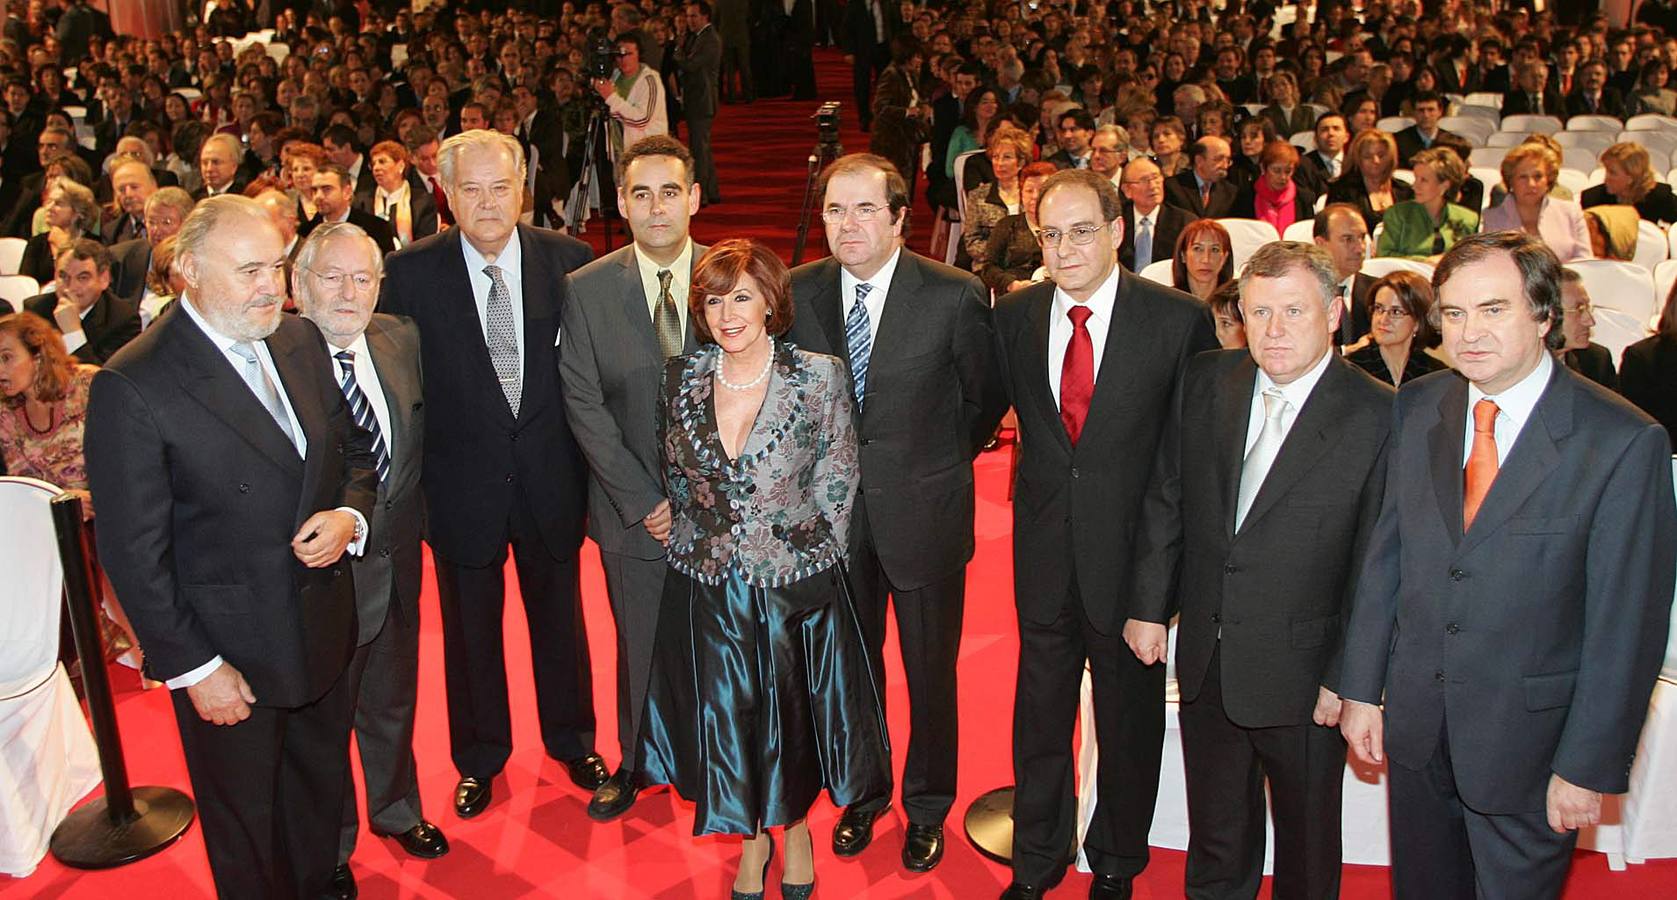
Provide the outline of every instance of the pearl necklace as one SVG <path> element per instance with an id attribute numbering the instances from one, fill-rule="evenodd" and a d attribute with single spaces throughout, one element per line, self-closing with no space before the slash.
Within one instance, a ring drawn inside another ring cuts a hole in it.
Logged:
<path id="1" fill-rule="evenodd" d="M 717 381 L 727 388 L 736 392 L 742 392 L 750 390 L 763 383 L 769 376 L 774 359 L 773 347 L 771 343 L 770 351 L 761 370 L 755 378 L 748 382 L 741 384 L 737 384 L 729 381 L 724 375 L 725 356 L 719 356 L 715 376 Z"/>

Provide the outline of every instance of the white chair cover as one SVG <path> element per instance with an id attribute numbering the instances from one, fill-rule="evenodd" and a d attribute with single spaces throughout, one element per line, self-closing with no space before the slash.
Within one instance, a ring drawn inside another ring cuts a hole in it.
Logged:
<path id="1" fill-rule="evenodd" d="M 0 778 L 0 871 L 18 878 L 30 874 L 47 852 L 50 835 L 72 807 L 98 785 L 101 777 L 94 741 L 66 673 L 57 661 L 63 581 L 49 501 L 60 492 L 50 484 L 32 479 L 0 476 L 0 571 L 5 573 L 7 602 L 0 604 L 0 770 L 6 774 Z"/>
<path id="2" fill-rule="evenodd" d="M 1283 231 L 1282 240 L 1309 243 L 1313 242 L 1314 219 L 1303 219 L 1292 223 Z"/>
<path id="3" fill-rule="evenodd" d="M 1590 186 L 1589 176 L 1581 171 L 1569 168 L 1560 168 L 1557 173 L 1556 183 L 1572 192 L 1575 198 Z"/>
<path id="4" fill-rule="evenodd" d="M 1562 122 L 1557 117 L 1522 114 L 1505 116 L 1501 123 L 1501 130 L 1506 131 L 1540 132 L 1548 134 L 1552 134 L 1563 130 Z"/>
<path id="5" fill-rule="evenodd" d="M 1644 219 L 1638 222 L 1638 239 L 1632 262 L 1652 272 L 1669 257 L 1667 234 L 1657 225 Z"/>
<path id="6" fill-rule="evenodd" d="M 1654 286 L 1654 296 L 1656 309 L 1663 309 L 1667 298 L 1670 294 L 1674 284 L 1677 284 L 1677 260 L 1669 259 L 1656 265 L 1653 272 Z"/>
<path id="7" fill-rule="evenodd" d="M 1562 147 L 1562 166 L 1584 172 L 1590 171 L 1598 166 L 1597 152 L 1585 147 Z"/>
<path id="8" fill-rule="evenodd" d="M 1492 106 L 1473 103 L 1468 103 L 1458 106 L 1455 110 L 1456 116 L 1484 119 L 1494 127 L 1500 122 L 1501 117 L 1500 106 Z M 1500 104 L 1501 96 L 1497 95 L 1498 104 Z"/>
<path id="9" fill-rule="evenodd" d="M 1576 115 L 1566 121 L 1566 131 L 1581 131 L 1619 133 L 1624 127 L 1623 123 L 1616 117 L 1601 115 Z"/>
<path id="10" fill-rule="evenodd" d="M 1137 274 L 1153 282 L 1169 286 L 1173 285 L 1172 272 L 1173 260 L 1169 257 L 1149 263 Z"/>
<path id="11" fill-rule="evenodd" d="M 1483 148 L 1477 148 L 1471 151 L 1468 160 L 1470 167 L 1492 169 L 1498 172 L 1497 180 L 1500 184 L 1500 167 L 1508 152 L 1508 147 L 1487 146 Z M 1498 136 L 1493 134 L 1491 140 L 1495 141 Z M 1487 188 L 1491 185 L 1487 184 Z"/>
<path id="12" fill-rule="evenodd" d="M 1496 110 L 1499 114 L 1503 103 L 1503 95 L 1499 92 L 1472 92 L 1464 96 L 1463 101 L 1465 105 Z"/>
<path id="13" fill-rule="evenodd" d="M 1677 118 L 1656 114 L 1644 114 L 1631 117 L 1626 121 L 1624 130 L 1628 132 L 1651 130 L 1677 130 Z"/>
<path id="14" fill-rule="evenodd" d="M 1490 206 L 1492 187 L 1501 184 L 1501 173 L 1498 167 L 1476 165 L 1469 168 L 1469 174 L 1480 181 L 1484 188 L 1481 197 L 1481 212 Z"/>
<path id="15" fill-rule="evenodd" d="M 1496 121 L 1478 116 L 1459 115 L 1440 118 L 1440 127 L 1461 136 L 1474 146 L 1484 146 L 1490 135 L 1496 131 Z"/>
<path id="16" fill-rule="evenodd" d="M 1645 321 L 1651 318 L 1656 309 L 1652 274 L 1648 268 L 1630 262 L 1590 259 L 1566 263 L 1567 267 L 1579 273 L 1590 296 L 1593 309 L 1598 311 L 1604 308 L 1613 309 L 1628 314 L 1638 321 Z"/>
<path id="17" fill-rule="evenodd" d="M 1314 131 L 1301 131 L 1294 133 L 1288 138 L 1289 142 L 1299 149 L 1301 154 L 1310 152 L 1316 149 Z"/>
<path id="18" fill-rule="evenodd" d="M 18 275 L 22 257 L 28 242 L 23 238 L 6 237 L 0 239 L 0 275 Z"/>
<path id="19" fill-rule="evenodd" d="M 983 152 L 982 150 L 973 150 L 958 155 L 953 164 L 958 216 L 956 220 L 950 223 L 947 249 L 944 262 L 951 265 L 955 264 L 960 247 L 961 236 L 963 231 L 966 206 L 966 194 L 965 175 L 966 167 L 971 158 Z"/>
<path id="20" fill-rule="evenodd" d="M 0 275 L 0 299 L 7 300 L 15 310 L 21 311 L 22 302 L 42 292 L 38 282 L 33 277 L 22 275 L 12 274 L 10 275 Z"/>
<path id="21" fill-rule="evenodd" d="M 1248 258 L 1262 245 L 1280 240 L 1281 236 L 1272 224 L 1262 220 L 1239 218 L 1221 218 L 1216 221 L 1227 229 L 1230 235 L 1233 253 L 1233 266 L 1237 275 Z"/>
<path id="22" fill-rule="evenodd" d="M 1571 147 L 1577 147 L 1590 150 L 1599 155 L 1604 150 L 1618 141 L 1617 134 L 1601 131 L 1565 131 L 1557 133 L 1552 137 L 1564 148 Z"/>
<path id="23" fill-rule="evenodd" d="M 1529 132 L 1506 131 L 1495 131 L 1488 136 L 1484 144 L 1486 148 L 1502 148 L 1516 146 L 1524 141 Z"/>
<path id="24" fill-rule="evenodd" d="M 1375 126 L 1378 130 L 1390 133 L 1400 131 L 1415 124 L 1413 117 L 1398 115 L 1385 117 L 1378 119 Z"/>
<path id="25" fill-rule="evenodd" d="M 1390 257 L 1375 257 L 1365 259 L 1360 269 L 1362 273 L 1376 279 L 1396 271 L 1407 271 L 1416 273 L 1430 281 L 1434 273 L 1435 266 L 1424 261 Z"/>

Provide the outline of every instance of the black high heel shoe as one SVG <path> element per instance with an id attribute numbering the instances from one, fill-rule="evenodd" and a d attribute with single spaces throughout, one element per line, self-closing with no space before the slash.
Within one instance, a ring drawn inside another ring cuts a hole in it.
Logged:
<path id="1" fill-rule="evenodd" d="M 815 887 L 813 876 L 811 882 L 795 884 L 782 880 L 780 887 L 783 900 L 808 900 L 811 896 Z M 813 847 L 811 843 L 811 857 L 813 865 Z M 811 842 L 814 838 L 810 837 Z"/>
<path id="2" fill-rule="evenodd" d="M 767 874 L 774 855 L 775 846 L 771 836 L 765 831 L 764 833 L 769 842 L 769 852 L 763 864 L 763 872 L 762 879 L 765 890 L 767 883 Z M 748 893 L 731 889 L 730 900 L 764 900 L 764 890 Z"/>

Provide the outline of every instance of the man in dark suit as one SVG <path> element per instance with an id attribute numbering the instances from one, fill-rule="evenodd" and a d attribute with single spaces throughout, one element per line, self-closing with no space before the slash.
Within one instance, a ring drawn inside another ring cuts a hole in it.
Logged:
<path id="1" fill-rule="evenodd" d="M 1563 99 L 1549 78 L 1547 65 L 1540 60 L 1530 60 L 1517 63 L 1514 88 L 1503 95 L 1502 115 L 1527 114 L 1558 116 L 1565 114 Z"/>
<path id="2" fill-rule="evenodd" d="M 682 115 L 688 129 L 688 139 L 703 200 L 707 204 L 721 202 L 716 171 L 711 149 L 711 127 L 718 109 L 717 91 L 722 54 L 722 38 L 711 22 L 711 7 L 705 0 L 687 4 L 685 13 L 691 34 L 685 46 L 678 48 L 675 53 L 682 89 Z"/>
<path id="3" fill-rule="evenodd" d="M 618 206 L 633 235 L 632 243 L 573 272 L 561 327 L 560 378 L 568 422 L 589 465 L 589 532 L 599 546 L 617 634 L 617 710 L 621 763 L 611 780 L 599 788 L 586 811 L 596 820 L 607 821 L 629 810 L 643 786 L 634 767 L 667 562 L 663 547 L 671 522 L 662 479 L 662 450 L 657 434 L 660 377 L 666 359 L 696 349 L 687 310 L 692 268 L 707 248 L 691 242 L 688 226 L 701 201 L 691 153 L 668 134 L 645 137 L 628 148 L 617 164 Z"/>
<path id="4" fill-rule="evenodd" d="M 1315 149 L 1304 154 L 1295 174 L 1296 180 L 1318 196 L 1325 196 L 1329 184 L 1343 172 L 1345 163 L 1345 150 L 1350 137 L 1345 117 L 1337 112 L 1328 112 L 1318 118 L 1315 127 Z"/>
<path id="5" fill-rule="evenodd" d="M 1369 332 L 1372 323 L 1367 294 L 1376 280 L 1360 271 L 1367 254 L 1368 232 L 1359 210 L 1350 204 L 1337 203 L 1326 205 L 1313 221 L 1313 242 L 1328 252 L 1334 263 L 1338 282 L 1336 293 L 1343 311 L 1338 318 L 1338 346 L 1344 347 L 1354 344 Z"/>
<path id="6" fill-rule="evenodd" d="M 316 215 L 299 227 L 299 237 L 306 238 L 314 228 L 324 223 L 348 223 L 357 225 L 370 236 L 386 256 L 395 250 L 394 232 L 389 222 L 373 214 L 353 207 L 354 191 L 349 174 L 340 166 L 334 163 L 325 163 L 314 174 L 311 189 L 311 197 L 317 210 Z"/>
<path id="7" fill-rule="evenodd" d="M 1669 444 L 1664 430 L 1628 403 L 1557 364 L 1550 352 L 1561 340 L 1560 264 L 1540 239 L 1511 231 L 1467 237 L 1446 252 L 1435 275 L 1444 344 L 1456 367 L 1405 385 L 1396 402 L 1386 494 L 1354 595 L 1341 678 L 1342 730 L 1356 755 L 1370 762 L 1388 761 L 1394 894 L 1399 898 L 1558 897 L 1580 828 L 1599 823 L 1603 793 L 1623 793 L 1666 644 L 1677 552 Z"/>
<path id="8" fill-rule="evenodd" d="M 238 165 L 244 151 L 237 137 L 226 133 L 218 133 L 210 136 L 201 147 L 199 157 L 199 170 L 202 183 L 192 196 L 197 200 L 226 193 L 241 194 L 247 183 L 239 174 Z"/>
<path id="9" fill-rule="evenodd" d="M 1226 178 L 1232 161 L 1232 152 L 1229 142 L 1222 137 L 1208 136 L 1195 141 L 1192 146 L 1191 166 L 1166 182 L 1166 202 L 1192 213 L 1197 218 L 1216 218 L 1230 216 L 1240 189 Z"/>
<path id="10" fill-rule="evenodd" d="M 1337 273 L 1327 253 L 1306 243 L 1280 242 L 1261 247 L 1247 263 L 1241 281 L 1241 308 L 1249 349 L 1200 355 L 1190 363 L 1154 471 L 1139 535 L 1136 588 L 1125 640 L 1144 664 L 1164 662 L 1169 618 L 1179 613 L 1177 664 L 1190 831 L 1185 883 L 1187 896 L 1256 896 L 1263 873 L 1265 817 L 1274 809 L 1276 891 L 1286 897 L 1337 898 L 1341 871 L 1340 808 L 1345 752 L 1337 727 L 1342 622 L 1357 565 L 1380 505 L 1392 391 L 1335 353 Z"/>
<path id="11" fill-rule="evenodd" d="M 412 856 L 429 859 L 445 854 L 449 847 L 441 830 L 423 818 L 413 751 L 414 718 L 417 693 L 422 508 L 419 484 L 424 422 L 418 329 L 411 321 L 374 313 L 383 258 L 369 237 L 351 224 L 333 224 L 317 228 L 298 253 L 299 266 L 292 273 L 292 294 L 303 317 L 315 323 L 327 341 L 332 373 L 357 424 L 372 434 L 379 479 L 367 554 L 352 562 L 358 624 L 357 647 L 347 675 L 354 704 L 354 731 L 361 761 L 370 827 L 375 834 L 391 836 Z M 346 780 L 335 880 L 340 896 L 354 891 L 350 862 L 360 823 L 352 783 Z"/>
<path id="12" fill-rule="evenodd" d="M 1062 169 L 1088 168 L 1092 157 L 1092 142 L 1096 129 L 1096 121 L 1089 111 L 1080 107 L 1065 109 L 1056 122 L 1056 132 L 1060 149 L 1045 159 Z"/>
<path id="13" fill-rule="evenodd" d="M 1567 268 L 1562 271 L 1562 331 L 1564 340 L 1557 356 L 1560 362 L 1575 372 L 1615 392 L 1620 390 L 1618 374 L 1614 366 L 1610 351 L 1591 340 L 1595 322 L 1591 299 L 1579 273 L 1573 269 Z"/>
<path id="14" fill-rule="evenodd" d="M 281 314 L 283 244 L 260 205 L 243 197 L 226 197 L 200 204 L 182 228 L 177 264 L 187 285 L 180 308 L 115 356 L 93 380 L 86 425 L 86 468 L 100 516 L 100 558 L 144 646 L 149 673 L 169 686 L 217 892 L 224 897 L 331 897 L 339 817 L 346 779 L 351 698 L 346 670 L 355 646 L 355 588 L 343 555 L 363 552 L 378 485 L 371 436 L 357 427 L 333 379 L 321 335 L 312 324 Z"/>
<path id="15" fill-rule="evenodd" d="M 873 77 L 888 63 L 892 16 L 886 0 L 851 0 L 845 7 L 840 42 L 846 59 L 852 66 L 853 97 L 862 131 L 870 131 L 872 120 L 871 105 Z"/>
<path id="16" fill-rule="evenodd" d="M 1126 164 L 1121 176 L 1121 190 L 1129 202 L 1125 205 L 1123 217 L 1123 240 L 1119 250 L 1119 262 L 1127 269 L 1138 272 L 1152 262 L 1171 258 L 1180 233 L 1197 217 L 1190 213 L 1164 202 L 1166 181 L 1156 163 L 1146 157 L 1138 157 Z"/>
<path id="17" fill-rule="evenodd" d="M 1607 67 L 1603 61 L 1596 59 L 1582 64 L 1575 91 L 1565 98 L 1564 110 L 1566 118 L 1579 115 L 1603 115 L 1623 119 L 1629 115 L 1628 105 L 1623 94 L 1607 83 Z"/>
<path id="18" fill-rule="evenodd" d="M 900 246 L 909 200 L 907 182 L 889 161 L 871 154 L 851 154 L 832 164 L 822 176 L 820 194 L 831 258 L 800 266 L 791 276 L 796 311 L 790 339 L 808 349 L 844 358 L 850 366 L 855 393 L 862 479 L 852 525 L 849 575 L 877 674 L 882 679 L 887 603 L 894 605 L 909 692 L 911 735 L 902 781 L 902 802 L 909 821 L 902 858 L 911 871 L 928 871 L 940 863 L 945 847 L 943 825 L 957 792 L 958 733 L 956 673 L 964 607 L 965 568 L 973 553 L 974 493 L 971 462 L 991 436 L 1007 405 L 996 369 L 987 291 L 975 277 L 915 254 Z M 874 822 L 890 805 L 889 795 L 850 805 L 833 831 L 833 851 L 842 857 L 858 855 L 871 841 Z"/>
<path id="19" fill-rule="evenodd" d="M 47 320 L 64 335 L 65 349 L 83 363 L 102 365 L 141 331 L 136 301 L 114 295 L 111 291 L 111 258 L 109 250 L 95 240 L 83 237 L 59 253 L 56 263 L 56 291 L 35 296 L 24 301 L 23 309 Z"/>
<path id="20" fill-rule="evenodd" d="M 112 166 L 109 174 L 113 198 L 120 212 L 116 219 L 104 228 L 100 239 L 109 247 L 121 242 L 145 238 L 144 211 L 146 202 L 158 188 L 154 172 L 143 160 L 132 158 L 123 160 Z"/>
<path id="21" fill-rule="evenodd" d="M 1410 161 L 1415 154 L 1434 145 L 1442 137 L 1450 133 L 1439 127 L 1439 122 L 1444 113 L 1445 105 L 1443 97 L 1435 91 L 1418 92 L 1412 100 L 1414 124 L 1398 131 L 1393 135 L 1398 149 L 1398 168 L 1410 168 Z"/>
<path id="22" fill-rule="evenodd" d="M 147 292 L 147 282 L 154 245 L 177 233 L 194 206 L 191 196 L 179 187 L 157 189 L 148 199 L 145 206 L 145 237 L 122 242 L 110 247 L 112 280 L 111 290 L 116 296 L 140 303 L 143 310 Z"/>
<path id="23" fill-rule="evenodd" d="M 1433 56 L 1434 70 L 1437 76 L 1436 88 L 1440 93 L 1462 95 L 1479 91 L 1480 70 L 1474 64 L 1476 60 L 1476 52 L 1472 38 L 1460 35 L 1440 41 L 1438 50 Z"/>
<path id="24" fill-rule="evenodd" d="M 559 317 L 567 297 L 564 277 L 592 256 L 586 245 L 565 235 L 517 225 L 526 167 L 515 137 L 477 129 L 445 140 L 438 160 L 457 226 L 403 249 L 388 260 L 380 309 L 413 318 L 420 328 L 427 411 L 422 483 L 443 619 L 451 753 L 461 777 L 454 796 L 455 809 L 464 819 L 480 814 L 492 800 L 492 780 L 504 766 L 512 747 L 503 647 L 504 567 L 511 544 L 530 633 L 541 733 L 547 754 L 564 763 L 572 782 L 592 792 L 610 775 L 595 751 L 589 654 L 580 610 L 578 555 L 583 536 L 586 470 L 561 404 L 556 357 Z"/>
<path id="25" fill-rule="evenodd" d="M 1049 176 L 1038 203 L 1045 262 L 1053 281 L 1009 294 L 995 309 L 999 361 L 1019 423 L 1021 448 L 1014 503 L 1013 553 L 1021 648 L 1012 729 L 1015 790 L 1012 880 L 1003 900 L 1035 900 L 1062 878 L 1075 837 L 1072 738 L 1076 723 L 1079 686 L 1086 667 L 1092 677 L 1096 727 L 1101 750 L 1096 809 L 1082 845 L 1095 875 L 1091 898 L 1126 898 L 1148 859 L 1147 839 L 1156 797 L 1164 727 L 1164 667 L 1144 665 L 1123 646 L 1121 631 L 1129 615 L 1132 542 L 1158 444 L 1174 403 L 1177 385 L 1191 355 L 1218 347 L 1206 307 L 1180 291 L 1140 279 L 1116 265 L 1123 225 L 1118 190 L 1097 173 L 1067 170 Z"/>
<path id="26" fill-rule="evenodd" d="M 378 186 L 371 166 L 354 129 L 347 125 L 340 123 L 329 127 L 323 133 L 322 144 L 329 160 L 345 170 L 355 204 L 362 208 L 370 208 L 371 198 Z"/>
<path id="27" fill-rule="evenodd" d="M 101 89 L 105 105 L 104 114 L 94 128 L 96 157 L 101 160 L 116 150 L 117 144 L 137 117 L 131 92 L 121 82 L 114 82 Z"/>

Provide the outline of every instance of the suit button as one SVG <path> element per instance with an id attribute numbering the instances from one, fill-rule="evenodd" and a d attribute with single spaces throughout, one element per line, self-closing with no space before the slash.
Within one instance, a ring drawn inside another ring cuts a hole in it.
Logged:
<path id="1" fill-rule="evenodd" d="M 1445 628 L 1446 633 L 1452 635 L 1460 634 L 1461 628 L 1457 623 L 1451 622 L 1446 625 Z"/>
<path id="2" fill-rule="evenodd" d="M 1436 681 L 1442 683 L 1446 680 L 1444 670 L 1439 670 L 1434 672 L 1434 677 Z"/>
<path id="3" fill-rule="evenodd" d="M 1234 574 L 1238 572 L 1238 568 L 1232 564 L 1225 564 L 1223 571 L 1227 574 Z"/>
<path id="4" fill-rule="evenodd" d="M 1460 569 L 1450 569 L 1449 576 L 1451 580 L 1458 583 L 1463 581 L 1468 577 L 1466 572 Z"/>
<path id="5" fill-rule="evenodd" d="M 865 447 L 870 446 L 872 442 L 872 438 L 864 438 L 859 441 L 860 446 Z"/>
<path id="6" fill-rule="evenodd" d="M 1223 620 L 1223 619 L 1220 613 L 1213 613 L 1210 620 L 1214 623 L 1220 624 Z"/>
<path id="7" fill-rule="evenodd" d="M 248 494 L 250 491 L 250 485 L 247 483 L 241 483 L 238 487 L 239 492 Z"/>
<path id="8" fill-rule="evenodd" d="M 388 546 L 380 550 L 380 556 L 383 558 L 389 558 L 391 555 L 391 550 Z"/>
<path id="9" fill-rule="evenodd" d="M 342 569 L 339 567 L 334 567 L 332 571 L 332 575 L 334 578 L 341 577 L 342 573 Z"/>
<path id="10" fill-rule="evenodd" d="M 515 443 L 519 440 L 519 433 L 515 432 L 510 435 L 510 440 Z"/>
<path id="11" fill-rule="evenodd" d="M 1074 479 L 1079 479 L 1080 475 L 1078 468 L 1074 467 L 1070 470 L 1070 476 Z"/>
<path id="12" fill-rule="evenodd" d="M 510 473 L 505 476 L 505 483 L 510 484 L 514 483 L 516 477 Z"/>
<path id="13" fill-rule="evenodd" d="M 388 499 L 385 501 L 384 508 L 387 510 L 391 510 L 393 507 L 393 501 Z"/>

